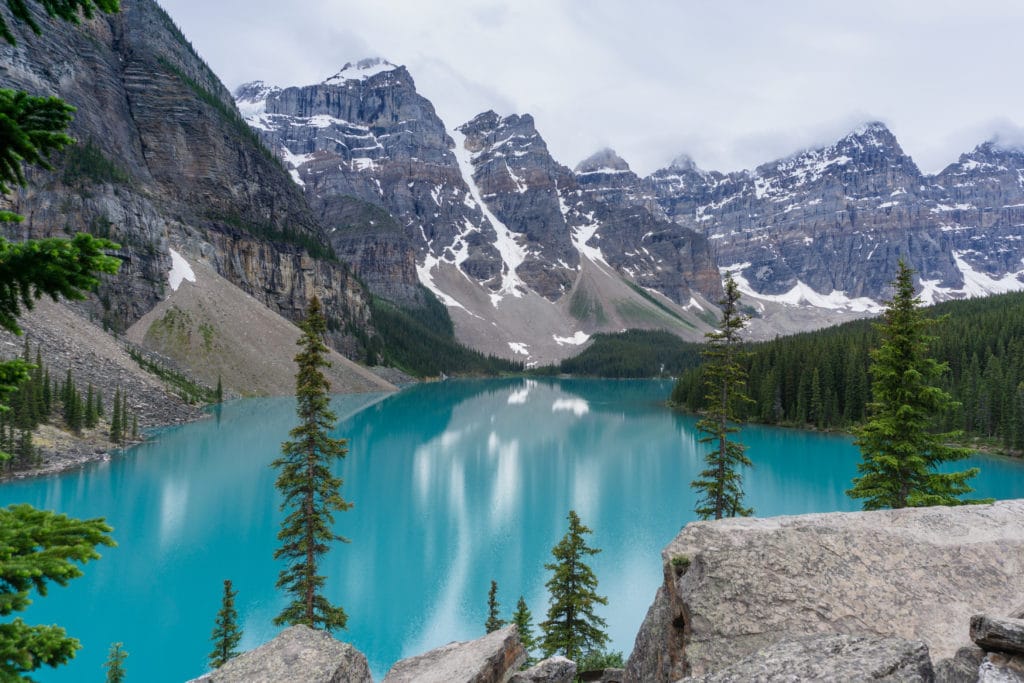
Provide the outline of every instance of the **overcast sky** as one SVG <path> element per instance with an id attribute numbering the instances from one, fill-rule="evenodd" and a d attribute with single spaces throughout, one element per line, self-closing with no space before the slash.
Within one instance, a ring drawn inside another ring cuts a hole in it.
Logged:
<path id="1" fill-rule="evenodd" d="M 611 146 L 642 175 L 665 165 L 682 152 L 691 155 L 702 168 L 726 171 L 748 167 L 835 139 L 867 120 L 883 120 L 925 172 L 936 172 L 981 141 L 997 135 L 1004 141 L 1024 143 L 1023 3 L 1012 0 L 860 0 L 837 2 L 814 0 L 316 0 L 159 0 L 228 88 L 256 79 L 283 86 L 316 83 L 337 72 L 344 63 L 376 55 L 408 67 L 421 93 L 432 101 L 449 129 L 490 108 L 501 114 L 532 113 L 555 158 L 571 167 L 600 147 Z"/>

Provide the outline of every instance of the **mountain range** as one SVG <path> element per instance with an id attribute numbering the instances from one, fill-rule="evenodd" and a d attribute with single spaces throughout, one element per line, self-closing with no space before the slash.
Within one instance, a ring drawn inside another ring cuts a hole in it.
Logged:
<path id="1" fill-rule="evenodd" d="M 121 243 L 122 273 L 106 280 L 81 311 L 115 332 L 127 331 L 177 293 L 168 286 L 172 250 L 218 280 L 218 296 L 234 291 L 295 321 L 314 292 L 326 304 L 332 345 L 351 358 L 372 360 L 378 332 L 373 302 L 385 301 L 412 313 L 446 307 L 459 342 L 484 352 L 534 365 L 575 355 L 594 333 L 634 328 L 663 329 L 696 341 L 716 324 L 722 272 L 732 272 L 742 286 L 753 338 L 808 329 L 879 311 L 899 257 L 916 269 L 925 301 L 1024 289 L 1024 153 L 986 141 L 935 176 L 922 173 L 883 124 L 870 122 L 834 143 L 745 171 L 725 173 L 701 170 L 685 156 L 643 178 L 612 150 L 600 150 L 571 169 L 553 157 L 532 115 L 486 112 L 452 128 L 440 118 L 407 69 L 376 58 L 352 63 L 318 84 L 284 87 L 251 82 L 230 93 L 153 0 L 123 0 L 121 12 L 75 26 L 37 15 L 45 30 L 0 48 L 2 86 L 60 96 L 78 108 L 72 131 L 81 143 L 54 161 L 56 171 L 33 173 L 29 187 L 4 200 L 27 219 L 3 230 L 11 238 L 48 236 L 83 229 Z M 216 325 L 213 313 L 191 309 L 188 350 L 171 359 L 188 366 L 204 327 Z M 145 343 L 148 328 L 129 335 Z M 174 355 L 164 339 L 159 351 Z"/>
<path id="2" fill-rule="evenodd" d="M 1024 153 L 986 141 L 935 176 L 924 175 L 882 122 L 869 122 L 832 144 L 739 172 L 704 171 L 684 156 L 646 177 L 640 177 L 611 149 L 600 150 L 571 170 L 554 159 L 530 114 L 501 116 L 490 110 L 453 129 L 446 128 L 430 102 L 418 93 L 407 69 L 376 58 L 349 64 L 319 84 L 283 88 L 256 82 L 238 87 L 234 97 L 249 124 L 284 162 L 325 223 L 344 222 L 337 208 L 344 197 L 355 196 L 394 215 L 402 234 L 392 237 L 406 267 L 390 269 L 386 285 L 375 281 L 381 263 L 353 258 L 353 265 L 374 290 L 390 296 L 400 274 L 407 287 L 422 282 L 448 306 L 461 339 L 495 354 L 519 353 L 531 361 L 559 355 L 559 349 L 594 332 L 634 327 L 663 327 L 695 340 L 705 332 L 720 291 L 720 272 L 734 273 L 752 313 L 751 332 L 760 338 L 880 312 L 900 257 L 916 269 L 924 302 L 1024 289 Z M 375 233 L 359 236 L 365 246 L 342 249 L 349 254 L 369 254 Z"/>

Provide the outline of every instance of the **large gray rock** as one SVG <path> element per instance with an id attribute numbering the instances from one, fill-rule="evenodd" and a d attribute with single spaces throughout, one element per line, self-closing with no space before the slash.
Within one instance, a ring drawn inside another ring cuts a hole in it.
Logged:
<path id="1" fill-rule="evenodd" d="M 513 624 L 476 640 L 465 642 L 454 642 L 420 655 L 399 661 L 393 666 L 384 679 L 384 683 L 505 683 L 525 663 L 527 655 L 519 639 L 518 630 Z"/>
<path id="2" fill-rule="evenodd" d="M 983 650 L 974 646 L 968 646 L 959 649 L 954 657 L 935 662 L 935 677 L 936 683 L 976 683 L 979 676 L 979 668 L 985 658 L 986 654 Z"/>
<path id="3" fill-rule="evenodd" d="M 824 635 L 804 637 L 777 642 L 733 664 L 701 677 L 683 679 L 708 683 L 745 683 L 749 681 L 772 682 L 818 680 L 851 681 L 931 682 L 935 677 L 927 646 L 922 641 L 908 641 L 898 638 L 875 636 Z"/>
<path id="4" fill-rule="evenodd" d="M 1024 657 L 1017 655 L 1011 655 L 1000 653 L 989 653 L 979 667 L 977 673 L 977 683 L 1024 683 Z"/>
<path id="5" fill-rule="evenodd" d="M 349 644 L 340 642 L 323 632 L 314 630 L 302 624 L 287 629 L 272 640 L 257 648 L 232 659 L 219 669 L 189 683 L 373 683 L 365 656 Z"/>
<path id="6" fill-rule="evenodd" d="M 1020 619 L 1001 618 L 984 615 L 975 615 L 971 618 L 970 627 L 970 637 L 979 647 L 988 652 L 1004 652 L 1014 654 L 1024 654 L 1024 620 Z"/>
<path id="7" fill-rule="evenodd" d="M 1024 595 L 1024 499 L 986 505 L 810 515 L 764 519 L 735 519 L 690 524 L 662 551 L 666 578 L 638 635 L 627 668 L 627 681 L 675 681 L 685 675 L 706 675 L 775 642 L 803 635 L 837 633 L 892 636 L 925 642 L 935 660 L 952 657 L 960 647 L 969 646 L 967 623 L 978 611 L 1002 612 Z M 684 555 L 690 560 L 684 571 L 677 571 L 671 559 Z"/>
<path id="8" fill-rule="evenodd" d="M 509 683 L 571 683 L 576 675 L 577 667 L 575 662 L 564 657 L 556 656 L 543 660 L 527 670 L 514 673 L 509 680 Z"/>

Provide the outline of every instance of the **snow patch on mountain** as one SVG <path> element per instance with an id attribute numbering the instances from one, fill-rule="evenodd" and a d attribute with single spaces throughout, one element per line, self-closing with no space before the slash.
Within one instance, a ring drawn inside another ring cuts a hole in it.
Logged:
<path id="1" fill-rule="evenodd" d="M 492 303 L 496 308 L 506 295 L 521 298 L 525 285 L 516 272 L 519 266 L 525 261 L 526 253 L 515 237 L 514 233 L 489 210 L 473 177 L 474 170 L 471 153 L 465 146 L 465 134 L 456 129 L 450 133 L 455 142 L 454 154 L 464 180 L 474 200 L 495 230 L 496 238 L 494 245 L 500 254 L 504 264 L 502 271 L 502 284 L 498 291 L 490 294 Z"/>
<path id="2" fill-rule="evenodd" d="M 362 81 L 382 73 L 396 70 L 398 66 L 380 58 L 367 58 L 354 63 L 346 63 L 337 74 L 323 81 L 323 85 L 342 85 L 349 81 Z"/>
<path id="3" fill-rule="evenodd" d="M 188 262 L 180 253 L 173 249 L 169 249 L 172 265 L 168 275 L 170 287 L 172 291 L 176 291 L 184 280 L 194 283 L 196 282 L 196 277 L 192 268 Z"/>
<path id="4" fill-rule="evenodd" d="M 881 304 L 867 297 L 850 298 L 843 292 L 836 290 L 827 295 L 821 294 L 799 280 L 789 291 L 778 295 L 763 294 L 754 290 L 747 278 L 742 275 L 742 271 L 752 265 L 748 262 L 719 267 L 723 275 L 731 273 L 741 293 L 749 298 L 797 307 L 806 306 L 831 310 L 859 313 L 880 313 L 884 308 Z"/>

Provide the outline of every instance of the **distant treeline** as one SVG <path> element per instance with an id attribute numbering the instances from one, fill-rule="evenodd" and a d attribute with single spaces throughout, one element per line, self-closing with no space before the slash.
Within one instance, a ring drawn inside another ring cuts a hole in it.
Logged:
<path id="1" fill-rule="evenodd" d="M 434 377 L 444 374 L 493 375 L 510 372 L 523 372 L 523 364 L 483 354 L 468 348 L 456 341 L 452 322 L 445 306 L 428 292 L 424 293 L 425 306 L 417 309 L 398 306 L 386 300 L 374 297 L 371 306 L 373 322 L 377 334 L 363 341 L 369 365 L 382 364 L 392 366 L 416 377 Z"/>
<path id="2" fill-rule="evenodd" d="M 668 332 L 653 330 L 629 330 L 615 334 L 595 334 L 591 345 L 577 356 L 564 360 L 559 364 L 534 370 L 533 374 L 569 374 L 573 375 L 612 378 L 643 378 L 675 376 L 700 364 L 702 344 L 689 343 Z"/>
<path id="3" fill-rule="evenodd" d="M 935 427 L 945 430 L 962 430 L 969 436 L 986 438 L 1007 450 L 1024 451 L 1024 292 L 977 299 L 949 302 L 925 309 L 929 317 L 948 316 L 932 329 L 937 338 L 931 346 L 931 355 L 950 366 L 942 385 L 961 404 Z M 740 409 L 744 419 L 761 423 L 824 428 L 844 428 L 864 420 L 870 395 L 869 350 L 878 345 L 878 335 L 871 321 L 865 320 L 746 346 L 750 354 L 743 362 L 749 374 L 746 394 L 754 401 Z M 671 402 L 692 411 L 702 410 L 704 391 L 701 370 L 698 366 L 681 375 L 671 395 Z"/>

